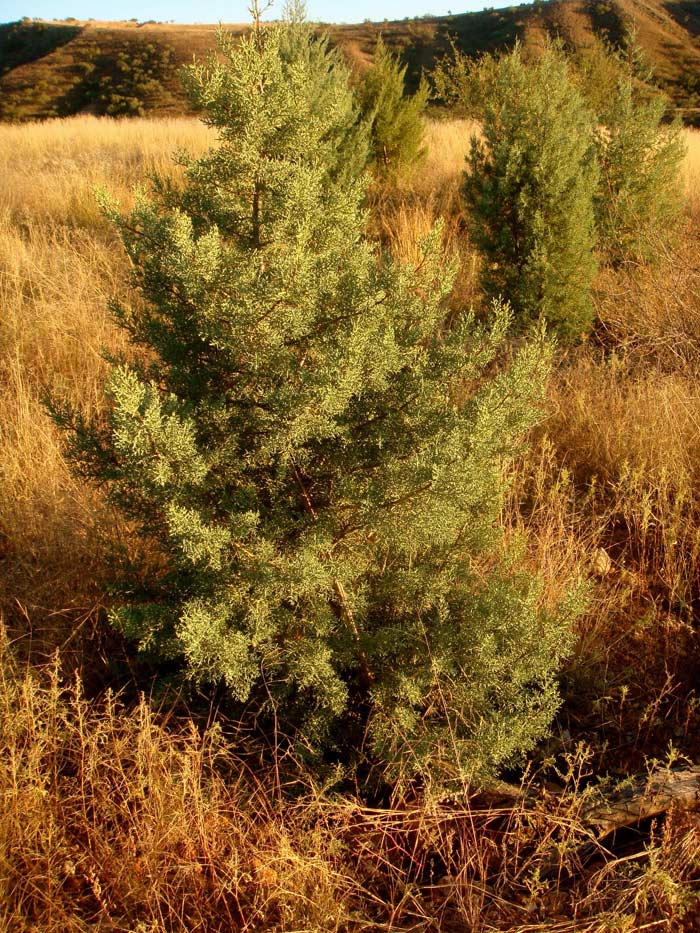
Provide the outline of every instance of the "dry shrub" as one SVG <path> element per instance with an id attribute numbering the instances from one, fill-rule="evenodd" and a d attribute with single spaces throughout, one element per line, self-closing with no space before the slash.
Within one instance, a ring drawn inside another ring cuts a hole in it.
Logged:
<path id="1" fill-rule="evenodd" d="M 696 375 L 700 367 L 700 254 L 698 250 L 698 230 L 689 222 L 672 248 L 660 241 L 649 245 L 656 258 L 653 265 L 629 263 L 616 272 L 608 271 L 601 276 L 596 289 L 596 301 L 598 321 L 598 334 L 604 345 L 614 349 L 616 355 L 638 366 L 641 372 L 650 366 L 668 372 Z"/>
<path id="2" fill-rule="evenodd" d="M 272 929 L 334 931 L 348 915 L 348 883 L 336 870 L 338 843 L 322 822 L 311 822 L 303 806 L 277 810 L 271 788 L 231 751 L 216 726 L 200 734 L 191 721 L 172 721 L 156 715 L 144 698 L 128 711 L 110 694 L 98 705 L 86 703 L 78 680 L 67 686 L 61 682 L 58 665 L 42 670 L 18 670 L 5 642 L 2 647 L 2 688 L 0 692 L 0 780 L 4 814 L 0 826 L 0 889 L 7 930 L 67 933 L 93 929 L 142 931 L 191 930 L 218 931 Z"/>
<path id="3" fill-rule="evenodd" d="M 584 912 L 605 908 L 612 900 L 616 905 L 614 911 L 608 910 L 610 926 L 603 926 L 602 930 L 625 930 L 662 929 L 674 931 L 695 931 L 700 920 L 700 897 L 698 893 L 698 878 L 700 871 L 700 818 L 697 813 L 671 810 L 663 826 L 652 824 L 649 843 L 640 851 L 633 850 L 598 867 L 588 879 L 587 891 L 583 892 L 579 907 Z M 644 862 L 644 871 L 638 871 L 640 862 Z"/>
<path id="4" fill-rule="evenodd" d="M 506 519 L 528 533 L 533 563 L 555 587 L 568 568 L 579 567 L 590 581 L 589 612 L 579 621 L 579 644 L 567 670 L 564 718 L 572 729 L 595 737 L 600 753 L 599 766 L 619 770 L 639 768 L 646 755 L 662 755 L 670 741 L 690 755 L 698 754 L 696 686 L 700 663 L 695 621 L 700 598 L 700 462 L 698 380 L 700 369 L 697 335 L 700 318 L 700 269 L 694 232 L 688 230 L 675 250 L 665 252 L 654 267 L 630 265 L 601 279 L 598 286 L 598 339 L 563 358 L 551 378 L 548 411 L 539 440 L 519 469 Z"/>
<path id="5" fill-rule="evenodd" d="M 470 309 L 478 304 L 477 259 L 464 230 L 462 213 L 454 207 L 446 211 L 440 208 L 436 199 L 417 200 L 410 194 L 385 199 L 381 205 L 375 204 L 373 215 L 377 234 L 396 259 L 416 266 L 422 262 L 425 240 L 438 222 L 442 222 L 442 234 L 441 243 L 445 256 L 457 262 L 457 273 L 450 301 L 451 308 L 455 311 Z"/>
<path id="6" fill-rule="evenodd" d="M 596 475 L 578 478 L 563 464 L 555 432 L 542 438 L 521 466 L 514 485 L 507 520 L 526 534 L 532 565 L 544 575 L 546 585 L 556 592 L 576 568 L 587 582 L 588 610 L 578 619 L 576 647 L 563 672 L 564 705 L 558 720 L 560 733 L 553 738 L 553 748 L 568 747 L 569 742 L 582 737 L 596 748 L 596 772 L 629 773 L 642 768 L 647 756 L 662 758 L 671 744 L 692 756 L 698 753 L 698 705 L 695 693 L 700 660 L 689 600 L 697 590 L 699 519 L 696 503 L 681 499 L 670 476 L 665 485 L 651 483 L 645 471 L 633 473 L 622 465 L 622 474 L 610 482 Z"/>
<path id="7" fill-rule="evenodd" d="M 603 792 L 589 782 L 590 754 L 581 749 L 561 762 L 547 791 L 534 773 L 517 788 L 505 787 L 474 797 L 426 799 L 418 793 L 387 808 L 371 808 L 350 794 L 334 799 L 297 770 L 294 794 L 281 794 L 274 777 L 284 773 L 257 758 L 248 740 L 243 754 L 236 752 L 236 731 L 227 737 L 218 726 L 197 728 L 185 716 L 155 713 L 144 698 L 129 710 L 108 694 L 99 704 L 85 701 L 78 681 L 66 684 L 60 678 L 58 665 L 20 670 L 5 640 L 0 655 L 0 791 L 4 804 L 0 828 L 0 895 L 3 905 L 2 931 L 80 933 L 89 929 L 154 933 L 280 930 L 318 933 L 420 929 L 450 931 L 605 931 L 613 921 L 632 931 L 645 922 L 676 922 L 691 905 L 690 883 L 697 878 L 700 856 L 697 820 L 690 816 L 676 816 L 628 855 L 618 857 L 586 827 L 586 813 Z"/>

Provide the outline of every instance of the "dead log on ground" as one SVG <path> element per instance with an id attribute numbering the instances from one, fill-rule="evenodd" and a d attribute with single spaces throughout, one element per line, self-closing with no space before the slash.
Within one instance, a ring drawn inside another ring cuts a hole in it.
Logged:
<path id="1" fill-rule="evenodd" d="M 583 811 L 581 819 L 601 837 L 615 830 L 634 825 L 645 819 L 663 814 L 674 804 L 683 809 L 691 809 L 700 806 L 700 766 L 697 765 L 679 770 L 666 769 L 653 772 L 649 775 L 636 778 L 610 793 L 602 803 L 598 803 Z"/>
<path id="2" fill-rule="evenodd" d="M 597 801 L 584 808 L 580 814 L 581 824 L 592 831 L 599 839 L 618 829 L 635 825 L 645 819 L 661 815 L 668 811 L 674 804 L 683 809 L 700 809 L 700 764 L 681 769 L 659 769 L 647 775 L 636 775 L 621 785 L 606 792 L 601 787 Z M 491 807 L 499 808 L 533 803 L 538 795 L 534 786 L 526 790 L 511 784 L 501 783 L 479 792 L 475 799 Z M 549 795 L 556 797 L 556 792 L 550 788 Z"/>

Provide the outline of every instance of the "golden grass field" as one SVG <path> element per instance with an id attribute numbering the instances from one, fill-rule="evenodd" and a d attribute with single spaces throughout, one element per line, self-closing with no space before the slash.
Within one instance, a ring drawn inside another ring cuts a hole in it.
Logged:
<path id="1" fill-rule="evenodd" d="M 655 268 L 633 266 L 600 274 L 594 291 L 599 320 L 594 339 L 560 356 L 552 373 L 546 415 L 517 473 L 504 522 L 514 531 L 528 530 L 531 559 L 554 591 L 576 568 L 591 581 L 589 610 L 579 623 L 578 643 L 564 676 L 565 705 L 550 752 L 559 756 L 565 795 L 497 812 L 395 800 L 390 810 L 371 810 L 349 797 L 338 803 L 309 783 L 295 804 L 283 803 L 273 778 L 256 776 L 255 756 L 238 757 L 216 729 L 203 732 L 181 714 L 157 715 L 143 701 L 86 700 L 70 671 L 79 667 L 87 684 L 107 674 L 112 647 L 101 620 L 109 541 L 129 542 L 129 533 L 94 490 L 71 475 L 42 399 L 49 390 L 92 412 L 103 406 L 104 351 L 125 348 L 107 312 L 108 298 L 128 293 L 128 268 L 115 234 L 97 210 L 93 189 L 104 184 L 124 205 L 149 171 L 169 172 L 174 150 L 201 152 L 213 141 L 211 132 L 192 119 L 125 121 L 80 117 L 64 121 L 0 127 L 0 603 L 8 635 L 0 650 L 0 930 L 45 933 L 265 930 L 325 931 L 434 929 L 580 931 L 696 928 L 695 884 L 700 874 L 700 821 L 692 814 L 674 816 L 648 837 L 646 855 L 597 855 L 586 869 L 580 864 L 578 815 L 589 793 L 584 778 L 591 770 L 633 772 L 650 756 L 665 757 L 671 745 L 690 756 L 700 753 L 700 652 L 693 620 L 700 600 L 700 135 L 687 131 L 688 153 L 683 169 L 687 211 L 676 245 L 660 250 Z M 444 248 L 458 251 L 462 271 L 455 302 L 472 301 L 477 260 L 461 232 L 457 192 L 473 124 L 455 120 L 427 125 L 428 159 L 392 198 L 377 195 L 371 224 L 397 254 L 410 261 L 438 214 L 447 212 Z M 554 850 L 561 852 L 560 875 L 545 876 Z"/>

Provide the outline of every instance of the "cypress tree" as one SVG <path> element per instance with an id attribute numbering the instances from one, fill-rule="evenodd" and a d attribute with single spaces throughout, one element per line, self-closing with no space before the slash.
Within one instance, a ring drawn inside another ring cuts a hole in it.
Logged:
<path id="1" fill-rule="evenodd" d="M 615 92 L 601 111 L 597 144 L 601 169 L 600 182 L 595 201 L 600 253 L 607 263 L 617 265 L 626 260 L 640 261 L 653 260 L 659 245 L 672 239 L 682 211 L 682 193 L 678 170 L 686 153 L 680 121 L 664 125 L 666 102 L 659 92 L 647 100 L 640 99 L 635 92 L 632 74 L 620 76 Z"/>
<path id="2" fill-rule="evenodd" d="M 405 77 L 407 66 L 402 66 L 398 58 L 389 51 L 380 34 L 375 48 L 373 66 L 365 75 L 359 94 L 361 110 L 370 127 L 371 156 L 381 176 L 399 174 L 419 162 L 426 153 L 423 144 L 424 130 L 422 116 L 428 101 L 429 91 L 427 83 L 422 79 L 416 94 L 409 96 L 405 95 Z"/>
<path id="3" fill-rule="evenodd" d="M 526 63 L 519 45 L 490 69 L 484 104 L 482 137 L 473 137 L 464 191 L 471 218 L 471 238 L 483 255 L 482 284 L 487 296 L 507 298 L 521 327 L 542 318 L 566 340 L 574 339 L 589 330 L 593 315 L 590 287 L 596 270 L 593 198 L 598 178 L 592 120 L 569 76 L 566 60 L 558 50 L 548 46 L 537 61 Z"/>
<path id="4" fill-rule="evenodd" d="M 682 209 L 682 192 L 678 172 L 685 152 L 681 123 L 666 121 L 667 100 L 654 83 L 654 74 L 638 42 L 634 30 L 627 30 L 622 48 L 614 51 L 599 40 L 578 53 L 574 60 L 577 83 L 596 117 L 595 139 L 600 167 L 600 178 L 594 201 L 596 218 L 598 254 L 603 261 L 614 266 L 626 261 L 652 261 L 659 245 L 672 240 Z"/>
<path id="5" fill-rule="evenodd" d="M 110 408 L 105 421 L 87 421 L 64 409 L 55 415 L 70 431 L 72 456 L 84 475 L 106 486 L 113 501 L 161 556 L 151 568 L 125 566 L 111 619 L 141 649 L 175 664 L 194 682 L 217 682 L 260 722 L 273 712 L 278 726 L 318 751 L 362 730 L 366 748 L 397 775 L 484 776 L 502 763 L 514 760 L 544 733 L 557 705 L 556 668 L 567 645 L 569 611 L 543 612 L 538 582 L 506 559 L 499 524 L 506 467 L 536 418 L 546 371 L 547 349 L 540 340 L 524 348 L 499 375 L 484 376 L 502 347 L 509 314 L 500 307 L 491 328 L 477 327 L 469 317 L 445 328 L 446 298 L 454 274 L 439 252 L 439 229 L 428 241 L 417 269 L 379 257 L 363 236 L 364 180 L 338 170 L 339 140 L 354 120 L 353 100 L 342 65 L 308 33 L 309 53 L 290 55 L 290 26 L 257 27 L 235 47 L 223 35 L 221 56 L 189 70 L 188 85 L 220 139 L 214 150 L 188 163 L 181 187 L 158 185 L 125 216 L 107 206 L 130 258 L 139 301 L 114 309 L 137 349 L 130 359 L 115 362 L 108 385 Z M 326 62 L 327 92 L 321 101 L 309 78 L 309 61 Z"/>

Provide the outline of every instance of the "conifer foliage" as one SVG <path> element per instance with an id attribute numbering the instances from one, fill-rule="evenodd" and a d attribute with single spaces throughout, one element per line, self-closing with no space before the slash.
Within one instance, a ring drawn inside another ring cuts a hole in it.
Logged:
<path id="1" fill-rule="evenodd" d="M 537 61 L 526 62 L 518 45 L 512 52 L 501 57 L 487 73 L 488 84 L 484 89 L 482 136 L 473 138 L 469 159 L 470 169 L 465 182 L 465 198 L 471 214 L 471 237 L 484 256 L 482 284 L 487 295 L 504 297 L 511 303 L 518 321 L 525 325 L 542 317 L 563 339 L 575 339 L 589 328 L 593 315 L 590 288 L 596 270 L 593 198 L 599 175 L 593 140 L 593 121 L 569 76 L 568 64 L 560 50 L 548 46 Z"/>
<path id="2" fill-rule="evenodd" d="M 429 92 L 427 83 L 422 79 L 416 94 L 409 96 L 405 95 L 405 76 L 407 68 L 389 51 L 380 34 L 375 49 L 373 66 L 365 75 L 359 94 L 362 113 L 370 128 L 371 156 L 381 176 L 401 173 L 419 161 L 425 153 L 423 142 L 424 130 L 422 115 L 428 102 Z"/>
<path id="3" fill-rule="evenodd" d="M 681 123 L 663 124 L 667 104 L 659 92 L 645 101 L 636 93 L 632 73 L 620 76 L 616 89 L 599 114 L 600 128 L 596 138 L 602 174 L 596 200 L 597 223 L 600 253 L 609 264 L 617 265 L 626 260 L 636 261 L 653 259 L 660 243 L 667 242 L 672 238 L 682 212 L 682 187 L 679 181 L 679 171 L 685 152 Z"/>
<path id="4" fill-rule="evenodd" d="M 426 243 L 424 259 L 416 269 L 379 258 L 364 237 L 363 180 L 339 170 L 341 149 L 357 122 L 347 74 L 340 61 L 298 24 L 257 27 L 234 47 L 223 35 L 221 56 L 188 71 L 189 90 L 219 133 L 219 146 L 187 164 L 182 186 L 159 184 L 126 217 L 108 207 L 131 260 L 139 299 L 115 312 L 137 348 L 132 358 L 114 364 L 109 384 L 110 412 L 104 421 L 84 422 L 66 410 L 56 416 L 71 428 L 73 458 L 84 474 L 106 485 L 113 501 L 162 555 L 149 570 L 126 566 L 112 619 L 141 649 L 177 665 L 191 681 L 220 683 L 260 722 L 273 712 L 278 726 L 317 751 L 359 735 L 372 756 L 403 776 L 482 776 L 517 756 L 545 732 L 557 704 L 555 671 L 567 644 L 568 614 L 542 612 L 538 582 L 497 556 L 504 550 L 498 522 L 504 490 L 503 470 L 537 416 L 548 354 L 541 340 L 525 348 L 499 376 L 483 376 L 502 347 L 509 314 L 498 308 L 492 328 L 479 330 L 469 318 L 445 328 L 445 299 L 453 278 L 438 249 L 439 231 Z"/>

